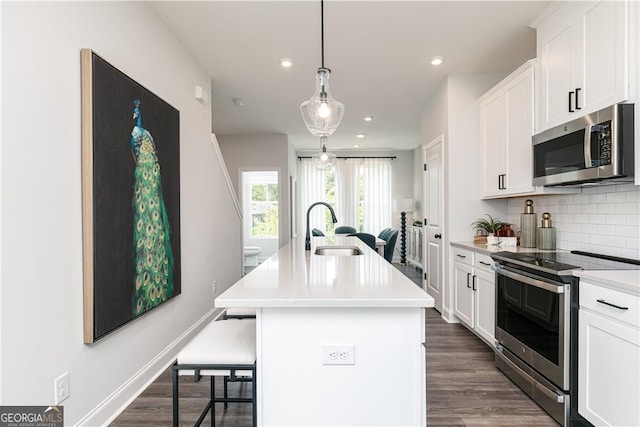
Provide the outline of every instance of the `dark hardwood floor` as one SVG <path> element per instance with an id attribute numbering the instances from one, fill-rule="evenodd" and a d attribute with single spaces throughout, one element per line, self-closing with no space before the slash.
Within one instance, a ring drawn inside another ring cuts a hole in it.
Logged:
<path id="1" fill-rule="evenodd" d="M 492 350 L 462 325 L 445 323 L 435 309 L 426 309 L 427 385 L 427 426 L 558 426 L 553 420 L 495 367 Z M 170 426 L 172 422 L 171 372 L 168 368 L 110 425 L 119 427 L 140 426 Z M 206 404 L 209 393 L 209 379 L 204 379 L 199 383 L 195 383 L 188 377 L 181 377 L 180 382 L 180 425 L 192 425 Z M 251 425 L 251 408 L 249 404 L 230 404 L 225 412 L 219 405 L 216 414 L 216 427 L 245 427 Z M 395 266 L 419 286 L 422 271 L 411 266 Z M 236 393 L 249 397 L 250 385 L 230 384 L 230 396 Z M 211 425 L 209 416 L 202 425 Z M 292 383 L 292 387 L 302 387 Z M 222 393 L 220 383 L 218 392 Z"/>

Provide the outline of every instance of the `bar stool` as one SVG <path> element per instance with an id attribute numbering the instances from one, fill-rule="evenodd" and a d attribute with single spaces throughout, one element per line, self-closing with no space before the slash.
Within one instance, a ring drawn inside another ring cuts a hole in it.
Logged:
<path id="1" fill-rule="evenodd" d="M 173 379 L 173 427 L 179 427 L 179 398 L 178 375 L 194 375 L 194 382 L 198 382 L 205 376 L 211 377 L 210 400 L 194 425 L 199 426 L 210 410 L 212 420 L 211 425 L 215 427 L 215 403 L 222 401 L 225 405 L 229 402 L 239 402 L 252 403 L 253 426 L 257 426 L 256 389 L 256 329 L 255 320 L 245 319 L 241 321 L 213 321 L 195 336 L 178 354 L 177 359 L 172 367 Z M 225 386 L 224 397 L 215 397 L 215 379 L 218 375 L 223 377 L 230 382 L 252 382 L 252 398 L 229 398 L 227 394 L 227 380 Z"/>

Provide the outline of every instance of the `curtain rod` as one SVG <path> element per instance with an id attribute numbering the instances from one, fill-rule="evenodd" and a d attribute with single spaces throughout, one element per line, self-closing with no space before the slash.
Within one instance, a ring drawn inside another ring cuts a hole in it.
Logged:
<path id="1" fill-rule="evenodd" d="M 336 156 L 337 159 L 389 159 L 394 160 L 398 157 L 394 156 L 363 156 Z M 298 156 L 298 160 L 306 159 L 310 159 L 313 157 L 311 156 Z"/>

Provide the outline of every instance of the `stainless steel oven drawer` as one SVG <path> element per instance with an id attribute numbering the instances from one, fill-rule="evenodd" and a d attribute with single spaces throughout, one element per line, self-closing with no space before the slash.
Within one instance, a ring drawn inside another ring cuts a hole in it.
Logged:
<path id="1" fill-rule="evenodd" d="M 516 357 L 507 350 L 499 346 L 495 353 L 495 358 L 496 366 L 553 418 L 563 426 L 569 426 L 570 404 L 570 396 L 542 377 L 534 370 Z"/>

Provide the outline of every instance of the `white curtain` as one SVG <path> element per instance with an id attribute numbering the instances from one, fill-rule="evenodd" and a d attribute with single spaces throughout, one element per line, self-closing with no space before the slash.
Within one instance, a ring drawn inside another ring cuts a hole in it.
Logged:
<path id="1" fill-rule="evenodd" d="M 363 188 L 364 214 L 364 231 L 376 235 L 383 229 L 391 226 L 391 165 L 389 159 L 381 159 L 370 158 L 362 160 L 362 169 L 364 189 Z"/>
<path id="2" fill-rule="evenodd" d="M 350 225 L 361 231 L 376 235 L 383 229 L 391 226 L 391 164 L 389 159 L 384 159 L 364 158 L 366 159 L 339 159 L 336 165 L 335 174 L 335 207 L 338 225 Z M 320 201 L 326 201 L 327 187 L 327 180 L 326 173 L 317 169 L 311 159 L 300 159 L 298 170 L 299 208 L 299 216 L 302 230 L 306 232 L 306 213 L 309 206 L 313 203 Z M 326 232 L 326 208 L 316 208 L 310 212 L 310 229 L 317 228 Z M 361 199 L 363 203 L 363 221 L 361 225 L 359 215 L 359 207 Z M 361 189 L 361 180 L 363 185 Z"/>
<path id="3" fill-rule="evenodd" d="M 320 201 L 326 201 L 326 192 L 327 194 L 325 172 L 317 169 L 314 165 L 312 159 L 301 159 L 298 166 L 298 173 L 299 181 L 298 185 L 299 193 L 299 218 L 301 218 L 300 224 L 302 225 L 302 233 L 306 233 L 306 216 L 307 210 L 311 204 Z M 326 208 L 317 207 L 310 212 L 310 229 L 317 228 L 324 232 L 326 224 Z"/>
<path id="4" fill-rule="evenodd" d="M 335 185 L 335 196 L 336 214 L 338 221 L 337 226 L 345 225 L 355 227 L 359 231 L 359 217 L 358 212 L 359 190 L 359 168 L 362 160 L 357 159 L 338 159 L 336 164 Z"/>

